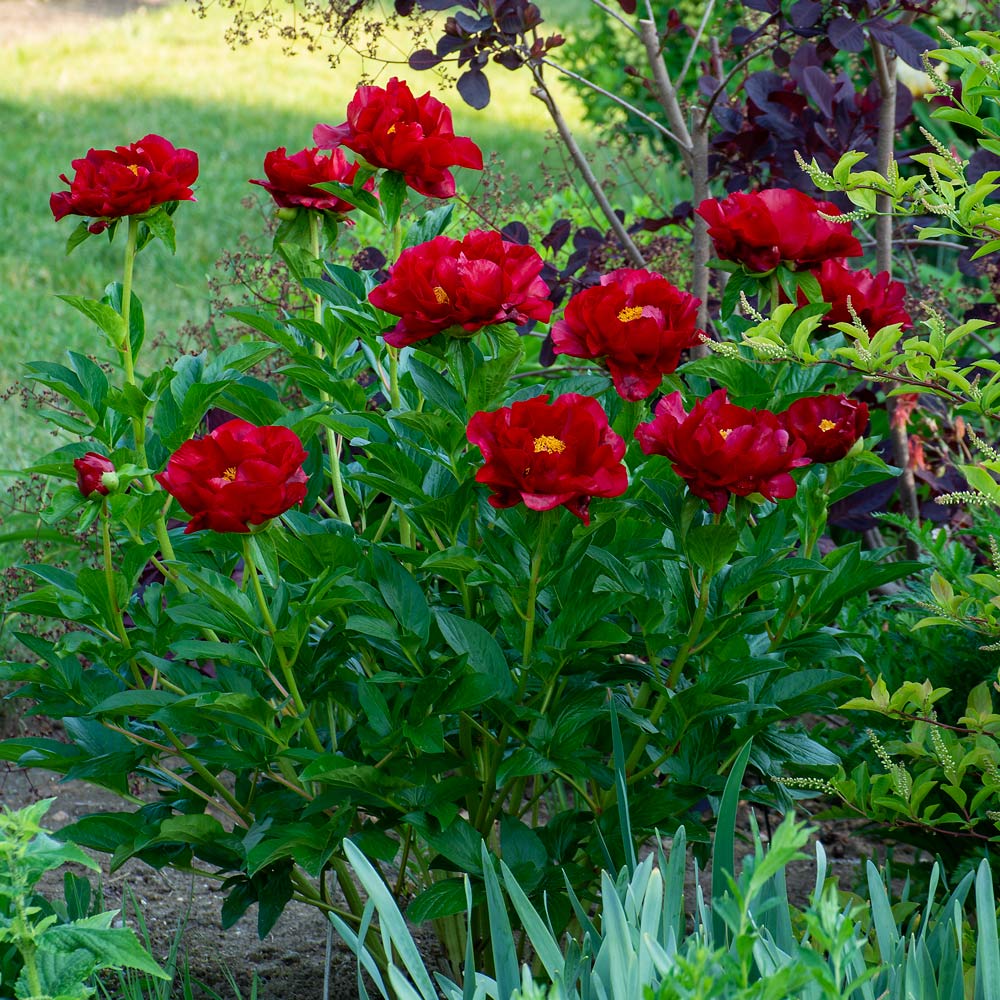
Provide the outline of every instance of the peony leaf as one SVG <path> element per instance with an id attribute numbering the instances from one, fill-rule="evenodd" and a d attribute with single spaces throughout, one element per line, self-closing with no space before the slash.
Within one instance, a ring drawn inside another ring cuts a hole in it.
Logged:
<path id="1" fill-rule="evenodd" d="M 687 556 L 710 577 L 715 575 L 729 560 L 735 551 L 738 543 L 738 532 L 732 527 L 725 524 L 709 524 L 692 528 L 686 539 Z"/>
<path id="2" fill-rule="evenodd" d="M 385 170 L 382 175 L 379 182 L 379 194 L 386 226 L 391 229 L 397 225 L 403 205 L 406 199 L 407 187 L 403 174 L 395 170 Z"/>

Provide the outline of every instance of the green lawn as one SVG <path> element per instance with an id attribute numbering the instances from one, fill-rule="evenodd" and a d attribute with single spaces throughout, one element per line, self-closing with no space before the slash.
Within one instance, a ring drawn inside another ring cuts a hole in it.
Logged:
<path id="1" fill-rule="evenodd" d="M 56 359 L 68 348 L 98 354 L 105 350 L 99 334 L 55 296 L 58 292 L 99 297 L 105 282 L 119 277 L 121 241 L 110 247 L 105 238 L 92 239 L 66 258 L 64 244 L 74 225 L 72 218 L 55 225 L 48 208 L 48 194 L 59 186 L 58 175 L 91 146 L 108 147 L 156 132 L 199 152 L 201 165 L 196 204 L 183 204 L 177 211 L 178 255 L 172 259 L 160 243 L 141 254 L 135 286 L 144 303 L 150 333 L 166 330 L 167 340 L 185 319 L 202 320 L 206 314 L 205 280 L 222 248 L 233 248 L 242 232 L 258 233 L 261 217 L 241 207 L 240 200 L 257 190 L 245 182 L 262 174 L 263 153 L 281 144 L 292 150 L 308 145 L 314 123 L 340 123 L 361 71 L 377 69 L 347 55 L 333 72 L 322 53 L 285 56 L 278 42 L 258 42 L 233 52 L 222 39 L 226 21 L 221 14 L 199 21 L 184 4 L 107 22 L 90 32 L 0 50 L 7 67 L 0 77 L 0 118 L 4 123 L 4 191 L 0 203 L 0 389 L 9 385 L 27 359 Z M 457 132 L 472 135 L 485 151 L 503 156 L 505 175 L 524 181 L 539 177 L 549 123 L 543 108 L 529 93 L 529 76 L 491 67 L 494 100 L 484 112 L 469 110 L 447 86 L 436 90 L 454 109 Z M 42 425 L 11 401 L 0 419 L 1 467 L 18 467 L 52 445 Z M 586 0 L 560 0 L 554 7 L 570 21 L 587 7 Z M 435 76 L 401 67 L 418 91 L 435 87 Z M 461 170 L 460 185 L 468 194 L 480 183 L 480 174 Z M 577 104 L 567 93 L 563 105 L 574 118 Z M 562 161 L 554 149 L 547 158 L 554 167 Z"/>

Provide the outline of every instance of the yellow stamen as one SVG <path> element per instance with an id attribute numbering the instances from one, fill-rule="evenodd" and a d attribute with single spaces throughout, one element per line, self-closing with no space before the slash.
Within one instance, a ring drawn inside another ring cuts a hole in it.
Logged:
<path id="1" fill-rule="evenodd" d="M 562 440 L 556 437 L 548 435 L 542 435 L 534 439 L 534 453 L 539 453 L 560 454 L 565 451 L 566 445 Z"/>
<path id="2" fill-rule="evenodd" d="M 137 164 L 128 164 L 127 167 L 133 174 L 137 176 L 139 168 Z"/>
<path id="3" fill-rule="evenodd" d="M 433 291 L 437 303 L 442 304 L 450 303 L 450 298 L 445 289 L 441 286 L 434 286 Z"/>
<path id="4" fill-rule="evenodd" d="M 830 431 L 836 427 L 836 423 L 828 419 L 823 419 L 818 425 L 820 430 L 824 432 Z"/>
<path id="5" fill-rule="evenodd" d="M 626 323 L 641 318 L 643 314 L 643 308 L 638 306 L 630 306 L 622 309 L 617 315 L 619 322 Z"/>
<path id="6" fill-rule="evenodd" d="M 222 478 L 231 482 L 235 480 L 237 475 L 237 471 L 236 467 L 232 466 L 225 469 L 222 474 Z"/>
<path id="7" fill-rule="evenodd" d="M 390 125 L 386 132 L 387 135 L 391 135 L 395 133 L 397 128 L 396 123 Z"/>
<path id="8" fill-rule="evenodd" d="M 723 440 L 726 440 L 732 431 L 732 429 L 719 429 L 719 433 Z"/>

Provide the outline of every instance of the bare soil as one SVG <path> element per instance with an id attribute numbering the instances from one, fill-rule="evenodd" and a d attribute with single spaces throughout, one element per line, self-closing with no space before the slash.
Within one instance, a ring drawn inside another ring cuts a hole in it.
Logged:
<path id="1" fill-rule="evenodd" d="M 235 1000 L 224 975 L 227 968 L 247 998 L 254 972 L 260 981 L 259 1000 L 318 1000 L 322 996 L 327 934 L 325 920 L 316 910 L 296 902 L 289 905 L 271 933 L 262 940 L 258 938 L 255 906 L 234 926 L 224 932 L 220 922 L 222 898 L 217 882 L 168 870 L 158 871 L 141 862 L 130 862 L 111 875 L 107 869 L 107 856 L 96 858 L 105 866 L 101 880 L 105 909 L 122 909 L 126 884 L 136 895 L 152 940 L 154 957 L 163 962 L 180 925 L 185 925 L 181 951 L 187 956 L 192 976 L 219 994 L 225 1000 Z M 11 768 L 0 777 L 0 803 L 14 810 L 42 798 L 57 798 L 46 817 L 47 828 L 56 830 L 90 813 L 122 809 L 123 803 L 114 794 L 78 781 L 60 782 L 55 774 Z M 334 934 L 330 972 L 330 1000 L 357 1000 L 357 959 Z M 51 899 L 61 897 L 61 873 L 42 888 Z"/>
<path id="2" fill-rule="evenodd" d="M 181 951 L 187 958 L 193 979 L 215 991 L 225 1000 L 236 1000 L 225 978 L 227 969 L 235 978 L 246 997 L 255 973 L 260 983 L 259 1000 L 320 1000 L 323 994 L 327 929 L 324 917 L 308 906 L 290 903 L 270 934 L 262 940 L 257 937 L 255 906 L 236 925 L 224 931 L 221 926 L 222 897 L 218 882 L 168 870 L 158 871 L 141 862 L 130 862 L 112 874 L 107 870 L 108 857 L 97 857 L 104 867 L 102 882 L 105 909 L 122 909 L 126 884 L 136 894 L 152 939 L 154 956 L 163 961 L 180 926 L 184 924 Z M 15 809 L 42 798 L 56 797 L 45 822 L 54 831 L 92 812 L 121 810 L 125 804 L 113 794 L 78 781 L 64 782 L 46 772 L 10 769 L 0 775 L 0 804 Z M 834 826 L 821 833 L 833 874 L 839 875 L 843 886 L 849 888 L 857 870 L 858 853 L 869 847 L 848 829 Z M 336 935 L 332 938 L 329 1000 L 355 1000 L 358 996 L 356 958 Z M 805 861 L 787 869 L 789 896 L 793 903 L 803 903 L 814 886 L 814 864 Z M 434 955 L 434 940 L 428 929 L 413 932 L 425 954 Z M 44 887 L 51 898 L 61 896 L 61 874 Z M 703 888 L 708 891 L 709 871 L 702 873 Z M 379 994 L 369 982 L 369 993 L 375 998 Z M 746 851 L 737 843 L 737 854 Z"/>

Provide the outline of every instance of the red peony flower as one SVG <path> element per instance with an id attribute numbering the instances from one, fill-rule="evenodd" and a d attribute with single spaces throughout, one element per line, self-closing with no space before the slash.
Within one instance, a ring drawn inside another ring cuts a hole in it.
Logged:
<path id="1" fill-rule="evenodd" d="M 904 283 L 892 280 L 888 272 L 881 272 L 874 276 L 869 269 L 853 271 L 843 262 L 830 259 L 813 270 L 822 291 L 823 301 L 831 303 L 831 308 L 825 316 L 819 332 L 833 332 L 833 323 L 853 323 L 846 301 L 850 297 L 853 308 L 868 331 L 874 333 L 883 327 L 899 323 L 905 331 L 912 327 L 912 321 L 904 306 L 906 291 Z M 805 305 L 808 299 L 800 289 L 799 306 Z"/>
<path id="2" fill-rule="evenodd" d="M 770 500 L 790 498 L 796 493 L 796 484 L 790 473 L 790 469 L 809 464 L 805 443 L 792 438 L 777 415 L 768 411 L 745 409 L 728 402 L 726 389 L 720 389 L 695 404 L 689 414 L 684 410 L 680 392 L 675 392 L 663 398 L 656 407 L 654 421 L 637 426 L 635 435 L 644 453 L 662 455 L 672 460 L 674 472 L 687 481 L 691 492 L 707 501 L 713 512 L 721 513 L 727 505 L 731 494 L 742 496 L 758 493 Z"/>
<path id="3" fill-rule="evenodd" d="M 825 220 L 818 214 L 839 215 L 841 210 L 833 203 L 815 200 L 795 189 L 766 189 L 755 193 L 735 193 L 723 200 L 707 199 L 698 206 L 697 212 L 708 224 L 708 231 L 720 258 L 739 262 L 754 273 L 771 271 L 782 262 L 800 267 L 817 264 L 829 258 L 860 256 L 863 252 L 849 222 L 838 223 Z"/>
<path id="4" fill-rule="evenodd" d="M 407 186 L 428 197 L 448 198 L 456 194 L 455 180 L 449 169 L 454 165 L 483 170 L 482 153 L 471 139 L 454 135 L 450 108 L 428 94 L 415 98 L 406 83 L 394 77 L 384 87 L 360 86 L 347 108 L 347 121 L 336 127 L 320 124 L 314 129 L 313 139 L 321 149 L 347 146 L 373 166 L 403 173 Z"/>
<path id="5" fill-rule="evenodd" d="M 314 185 L 329 182 L 352 183 L 359 168 L 357 163 L 349 163 L 340 149 L 333 149 L 329 155 L 323 155 L 318 148 L 304 149 L 288 157 L 284 146 L 267 153 L 263 162 L 267 180 L 251 179 L 250 183 L 260 185 L 270 193 L 279 208 L 299 207 L 315 211 L 345 214 L 353 210 L 353 205 Z M 371 192 L 374 188 L 374 178 L 369 178 L 362 187 Z"/>
<path id="6" fill-rule="evenodd" d="M 791 404 L 779 417 L 792 438 L 803 443 L 806 457 L 814 462 L 829 463 L 843 458 L 863 434 L 868 422 L 868 408 L 866 404 L 839 394 L 802 398 Z"/>
<path id="7" fill-rule="evenodd" d="M 628 487 L 627 471 L 621 461 L 626 449 L 624 440 L 610 429 L 606 414 L 594 398 L 577 394 L 564 394 L 550 403 L 546 394 L 493 411 L 480 411 L 473 415 L 467 429 L 468 440 L 482 451 L 486 464 L 476 473 L 476 481 L 488 485 L 493 492 L 488 502 L 501 510 L 523 501 L 530 510 L 545 511 L 562 505 L 589 525 L 589 504 L 592 497 L 613 497 L 621 495 Z"/>
<path id="8" fill-rule="evenodd" d="M 317 125 L 313 132 L 313 141 L 322 149 L 334 149 L 338 146 L 347 146 L 375 167 L 399 171 L 413 190 L 430 198 L 451 198 L 455 193 L 455 179 L 448 167 L 468 167 L 473 170 L 483 170 L 483 155 L 478 146 L 466 136 L 456 135 L 448 107 L 429 94 L 415 98 L 406 83 L 394 77 L 383 87 L 359 87 L 347 108 L 347 121 L 340 125 Z"/>
<path id="9" fill-rule="evenodd" d="M 88 452 L 81 458 L 75 459 L 73 464 L 77 474 L 77 484 L 81 494 L 88 498 L 96 493 L 102 496 L 109 495 L 110 489 L 103 479 L 106 474 L 114 475 L 116 471 L 114 465 L 107 457 L 95 452 Z"/>
<path id="10" fill-rule="evenodd" d="M 301 465 L 308 456 L 294 431 L 280 426 L 257 427 L 239 418 L 223 424 L 204 437 L 187 441 L 170 457 L 165 471 L 154 477 L 192 517 L 185 529 L 185 533 L 206 529 L 222 532 L 246 533 L 250 528 L 278 516 L 303 500 L 307 491 L 307 477 Z"/>
<path id="11" fill-rule="evenodd" d="M 547 322 L 553 309 L 548 287 L 539 276 L 543 266 L 543 260 L 533 248 L 504 241 L 496 231 L 473 230 L 461 240 L 442 236 L 403 251 L 390 273 L 389 279 L 368 295 L 373 305 L 400 318 L 395 329 L 385 335 L 386 342 L 395 347 L 402 347 L 429 338 L 442 331 L 448 331 L 457 336 L 467 336 L 490 324 L 523 323 L 531 319 Z"/>
<path id="12" fill-rule="evenodd" d="M 50 197 L 50 208 L 57 221 L 70 214 L 92 218 L 89 230 L 95 234 L 104 231 L 112 221 L 125 216 L 141 215 L 169 201 L 194 200 L 191 186 L 198 177 L 198 156 L 193 150 L 175 147 L 161 136 L 151 134 L 128 146 L 118 146 L 114 150 L 90 149 L 84 158 L 71 161 L 76 173 L 71 181 L 64 174 L 59 178 L 71 187 L 69 191 L 54 192 Z"/>
<path id="13" fill-rule="evenodd" d="M 584 358 L 605 360 L 619 395 L 628 400 L 643 400 L 659 388 L 663 375 L 675 372 L 683 350 L 698 344 L 700 331 L 695 326 L 700 300 L 679 290 L 661 275 L 645 270 L 623 268 L 603 275 L 599 284 L 577 293 L 567 303 L 564 319 L 554 324 L 551 333 L 554 352 Z"/>

